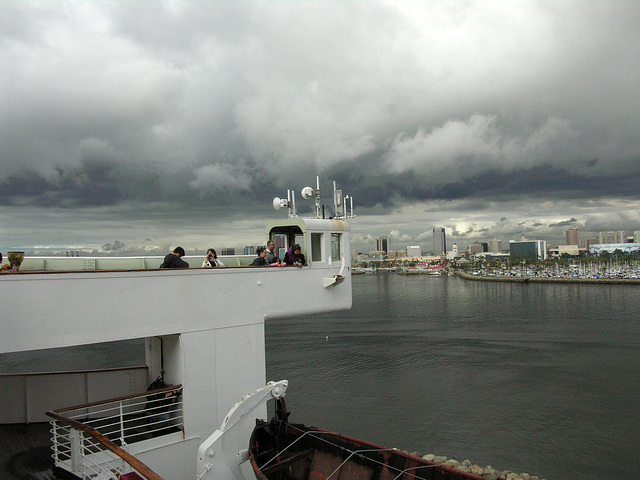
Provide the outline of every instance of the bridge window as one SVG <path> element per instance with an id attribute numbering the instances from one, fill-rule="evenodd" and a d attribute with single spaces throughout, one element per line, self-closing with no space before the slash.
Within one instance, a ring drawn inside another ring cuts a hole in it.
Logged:
<path id="1" fill-rule="evenodd" d="M 331 233 L 331 255 L 332 261 L 339 261 L 341 258 L 341 234 L 335 233 Z"/>
<path id="2" fill-rule="evenodd" d="M 279 259 L 283 259 L 288 247 L 287 244 L 287 238 L 285 234 L 276 233 L 272 235 L 271 239 L 275 244 L 275 249 L 276 255 Z"/>
<path id="3" fill-rule="evenodd" d="M 319 262 L 322 261 L 322 241 L 323 233 L 311 233 L 311 260 Z"/>

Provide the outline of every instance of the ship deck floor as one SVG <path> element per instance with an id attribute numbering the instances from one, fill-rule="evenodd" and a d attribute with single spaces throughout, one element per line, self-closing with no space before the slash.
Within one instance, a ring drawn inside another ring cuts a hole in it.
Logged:
<path id="1" fill-rule="evenodd" d="M 33 423 L 29 424 L 14 424 L 0 425 L 0 480 L 28 480 L 42 479 L 48 477 L 44 472 L 52 465 L 51 454 L 51 436 L 49 423 Z"/>

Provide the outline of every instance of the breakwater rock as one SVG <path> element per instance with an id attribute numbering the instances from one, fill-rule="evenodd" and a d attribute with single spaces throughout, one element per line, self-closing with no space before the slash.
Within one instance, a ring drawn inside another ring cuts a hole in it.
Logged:
<path id="1" fill-rule="evenodd" d="M 537 476 L 526 473 L 518 473 L 508 470 L 500 470 L 496 469 L 490 465 L 482 466 L 476 464 L 472 464 L 470 460 L 467 459 L 461 462 L 454 459 L 443 456 L 432 454 L 421 455 L 414 451 L 411 455 L 420 456 L 430 462 L 436 463 L 454 469 L 470 473 L 489 480 L 544 480 Z"/>
<path id="2" fill-rule="evenodd" d="M 478 275 L 474 275 L 459 271 L 453 273 L 459 277 L 467 280 L 480 281 L 505 282 L 518 283 L 556 283 L 589 284 L 613 284 L 636 285 L 640 285 L 640 279 L 622 279 L 613 278 L 609 279 L 605 278 L 591 279 L 587 278 L 539 277 L 498 276 Z"/>

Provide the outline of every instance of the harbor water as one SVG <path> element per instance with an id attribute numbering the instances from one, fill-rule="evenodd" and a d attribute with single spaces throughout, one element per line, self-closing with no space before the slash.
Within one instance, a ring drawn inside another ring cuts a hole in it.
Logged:
<path id="1" fill-rule="evenodd" d="M 266 330 L 268 380 L 289 379 L 287 403 L 293 421 L 337 431 L 390 447 L 435 454 L 550 479 L 640 479 L 640 285 L 529 284 L 474 282 L 454 277 L 379 275 L 353 276 L 353 309 L 347 312 L 267 321 Z"/>

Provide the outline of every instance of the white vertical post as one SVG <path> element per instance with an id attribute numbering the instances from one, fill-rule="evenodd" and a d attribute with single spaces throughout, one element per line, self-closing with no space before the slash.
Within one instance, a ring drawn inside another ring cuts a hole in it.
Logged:
<path id="1" fill-rule="evenodd" d="M 74 428 L 70 428 L 69 435 L 70 442 L 71 464 L 72 472 L 77 473 L 80 469 L 82 453 L 82 443 L 81 432 Z"/>
<path id="2" fill-rule="evenodd" d="M 295 191 L 293 190 L 291 190 L 291 194 L 292 212 L 293 212 L 292 216 L 295 217 L 297 216 L 296 210 L 295 199 Z"/>
<path id="3" fill-rule="evenodd" d="M 319 176 L 317 176 L 317 181 L 315 202 L 316 208 L 316 217 L 321 219 L 322 213 L 320 194 L 320 185 Z"/>
<path id="4" fill-rule="evenodd" d="M 58 467 L 59 461 L 59 446 L 58 442 L 59 442 L 58 438 L 59 436 L 58 431 L 57 424 L 56 420 L 51 422 L 53 429 L 53 453 L 54 465 Z"/>
<path id="5" fill-rule="evenodd" d="M 124 448 L 126 444 L 125 439 L 125 434 L 123 407 L 123 403 L 121 400 L 119 403 L 120 429 L 120 433 L 121 445 Z"/>

